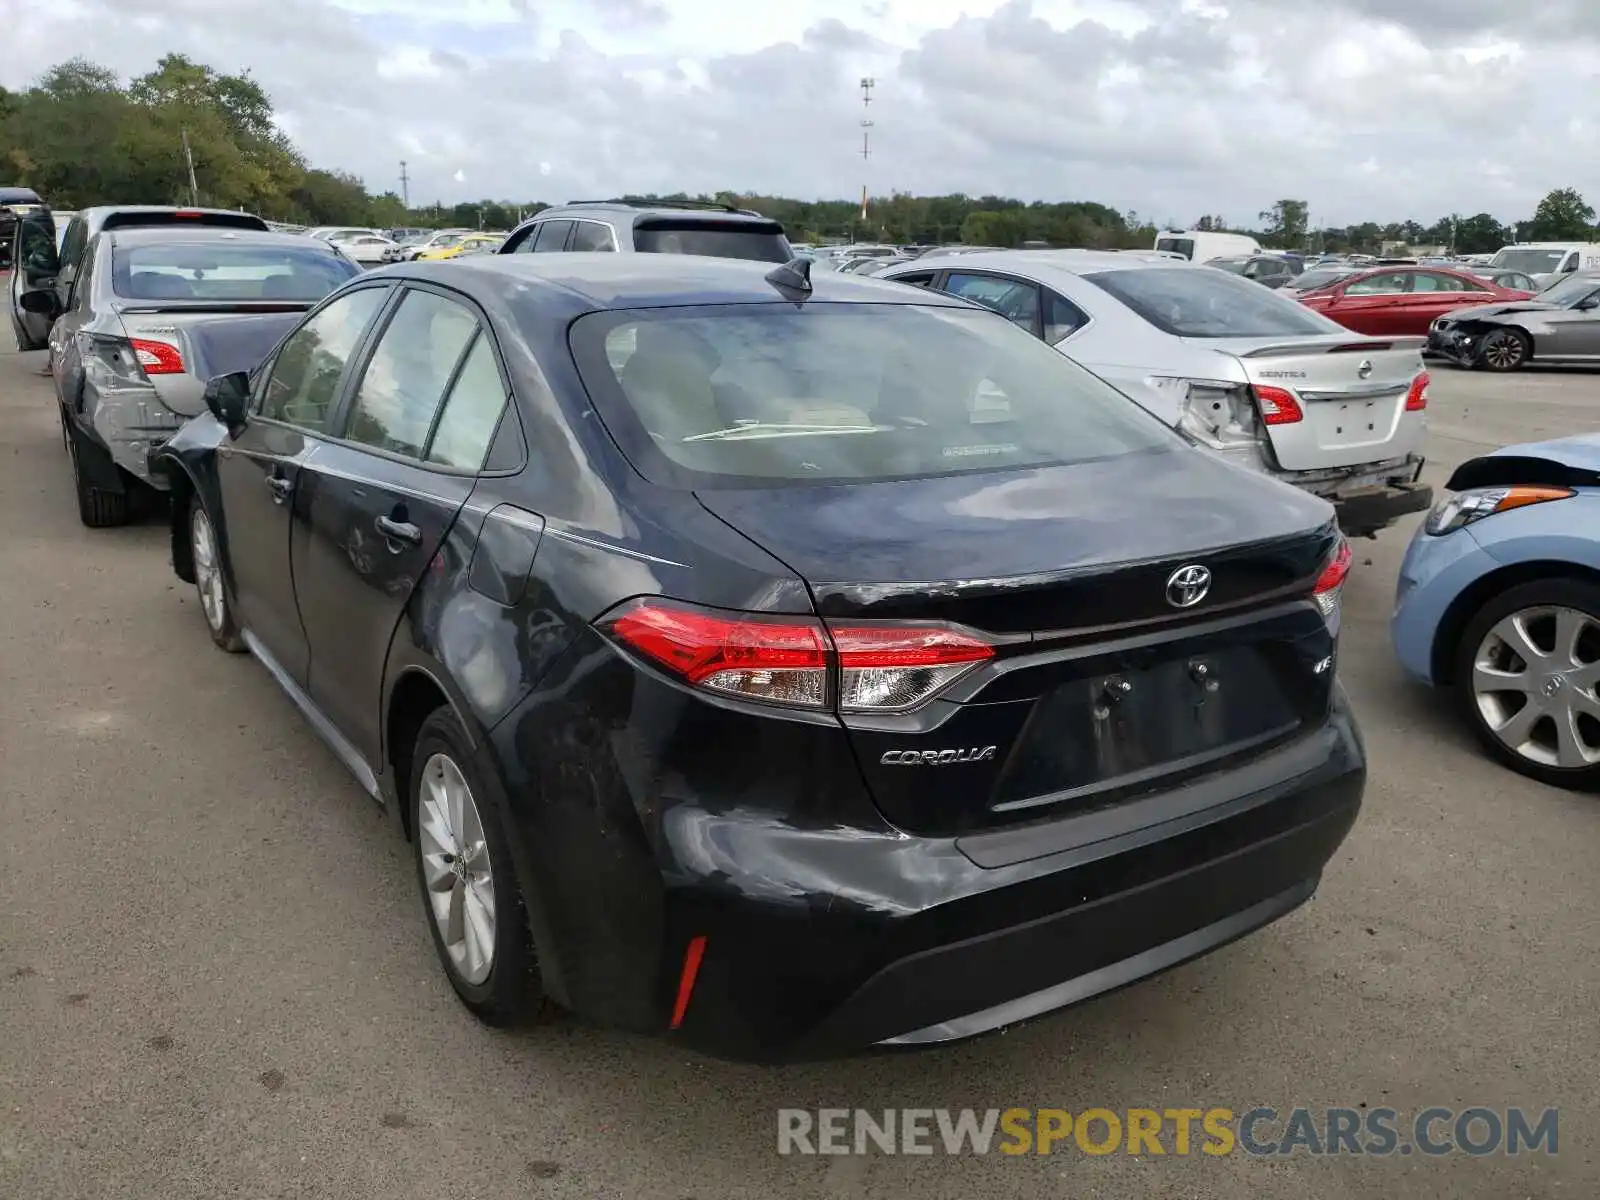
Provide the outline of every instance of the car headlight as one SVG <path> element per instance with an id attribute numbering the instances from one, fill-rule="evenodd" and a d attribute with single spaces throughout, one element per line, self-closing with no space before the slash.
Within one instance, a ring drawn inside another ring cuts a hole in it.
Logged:
<path id="1" fill-rule="evenodd" d="M 1451 495 L 1436 504 L 1426 521 L 1426 533 L 1436 536 L 1446 534 L 1494 514 L 1534 504 L 1569 498 L 1575 494 L 1571 489 L 1551 487 L 1517 485 L 1504 487 L 1468 489 Z"/>

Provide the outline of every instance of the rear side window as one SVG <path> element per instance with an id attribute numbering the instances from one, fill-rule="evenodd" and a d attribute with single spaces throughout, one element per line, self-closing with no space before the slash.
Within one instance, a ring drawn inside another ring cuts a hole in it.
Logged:
<path id="1" fill-rule="evenodd" d="M 606 426 L 641 472 L 658 482 L 688 487 L 720 487 L 918 477 L 1112 458 L 1182 448 L 1176 435 L 1114 389 L 1026 333 L 971 309 L 911 304 L 683 308 L 593 313 L 576 321 L 571 336 L 575 359 Z"/>
<path id="2" fill-rule="evenodd" d="M 283 422 L 315 432 L 323 432 L 346 366 L 368 325 L 390 293 L 387 287 L 366 287 L 335 299 L 289 336 L 274 361 L 263 391 L 259 412 L 262 417 Z"/>
<path id="3" fill-rule="evenodd" d="M 574 223 L 573 231 L 568 249 L 574 252 L 584 251 L 597 252 L 614 251 L 616 246 L 609 226 L 594 221 L 579 221 Z"/>
<path id="4" fill-rule="evenodd" d="M 554 252 L 563 250 L 572 222 L 564 220 L 550 220 L 539 225 L 532 240 L 532 251 L 537 252 Z"/>
<path id="5" fill-rule="evenodd" d="M 409 290 L 382 333 L 363 372 L 344 438 L 392 453 L 420 459 L 445 393 L 477 328 L 476 316 L 462 305 L 430 292 Z"/>
<path id="6" fill-rule="evenodd" d="M 948 276 L 943 290 L 980 304 L 995 311 L 1022 329 L 1033 333 L 1037 325 L 1040 309 L 1040 291 L 1034 284 L 993 276 L 953 272 Z"/>
<path id="7" fill-rule="evenodd" d="M 427 461 L 460 470 L 477 470 L 482 466 L 506 404 L 507 392 L 499 372 L 489 338 L 480 332 L 450 390 L 426 454 Z"/>
<path id="8" fill-rule="evenodd" d="M 214 240 L 178 243 L 118 244 L 112 250 L 112 289 L 118 297 L 137 300 L 201 300 L 224 301 L 265 300 L 318 301 L 361 270 L 340 255 L 316 248 L 315 242 L 305 247 L 284 244 L 258 245 L 218 237 Z"/>
<path id="9" fill-rule="evenodd" d="M 1174 336 L 1204 338 L 1307 336 L 1341 331 L 1343 327 L 1290 299 L 1256 283 L 1222 271 L 1174 266 L 1104 271 L 1085 274 L 1081 277 L 1107 292 L 1156 328 Z"/>
<path id="10" fill-rule="evenodd" d="M 780 226 L 774 223 L 652 218 L 636 223 L 633 234 L 635 249 L 640 252 L 671 253 L 783 263 L 791 260 L 793 254 Z"/>

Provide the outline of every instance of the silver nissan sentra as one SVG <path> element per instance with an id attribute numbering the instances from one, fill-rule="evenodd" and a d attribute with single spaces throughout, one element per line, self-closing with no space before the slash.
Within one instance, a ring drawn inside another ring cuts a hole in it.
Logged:
<path id="1" fill-rule="evenodd" d="M 186 420 L 204 410 L 203 389 L 208 377 L 253 368 L 304 313 L 361 268 L 326 243 L 303 236 L 224 227 L 168 225 L 103 231 L 91 243 L 65 306 L 56 290 L 30 291 L 22 301 L 52 320 L 49 335 L 50 363 L 83 523 L 95 527 L 121 524 L 137 511 L 143 493 L 166 485 L 149 471 L 148 459 Z"/>

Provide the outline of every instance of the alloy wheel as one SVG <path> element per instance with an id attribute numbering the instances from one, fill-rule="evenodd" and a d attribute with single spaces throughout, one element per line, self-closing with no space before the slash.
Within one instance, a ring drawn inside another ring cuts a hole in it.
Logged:
<path id="1" fill-rule="evenodd" d="M 445 753 L 434 753 L 425 763 L 418 792 L 417 833 L 428 902 L 451 965 L 465 983 L 476 986 L 488 978 L 494 965 L 496 930 L 495 898 L 489 853 L 478 808 L 461 768 Z"/>
<path id="2" fill-rule="evenodd" d="M 226 619 L 226 602 L 213 528 L 203 508 L 197 502 L 191 515 L 191 546 L 197 588 L 208 624 L 214 632 L 222 632 Z"/>
<path id="3" fill-rule="evenodd" d="M 1474 656 L 1471 683 L 1474 702 L 1486 727 L 1508 751 L 1534 764 L 1566 770 L 1579 770 L 1600 764 L 1600 700 L 1595 689 L 1600 680 L 1600 620 L 1581 609 L 1563 606 L 1542 606 L 1517 610 L 1497 622 L 1482 639 Z"/>
<path id="4" fill-rule="evenodd" d="M 1506 370 L 1514 368 L 1522 362 L 1525 351 L 1524 343 L 1519 336 L 1508 331 L 1501 331 L 1490 335 L 1483 344 L 1482 355 L 1485 362 L 1495 370 Z"/>

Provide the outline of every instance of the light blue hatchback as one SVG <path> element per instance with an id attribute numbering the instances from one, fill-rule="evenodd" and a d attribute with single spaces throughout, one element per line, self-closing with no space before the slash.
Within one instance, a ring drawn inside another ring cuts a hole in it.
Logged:
<path id="1" fill-rule="evenodd" d="M 1413 539 L 1402 564 L 1390 631 L 1399 662 L 1412 677 L 1455 692 L 1463 713 L 1491 755 L 1520 773 L 1561 787 L 1592 788 L 1600 782 L 1600 514 L 1600 433 L 1509 447 L 1460 465 L 1446 485 L 1448 491 Z"/>

